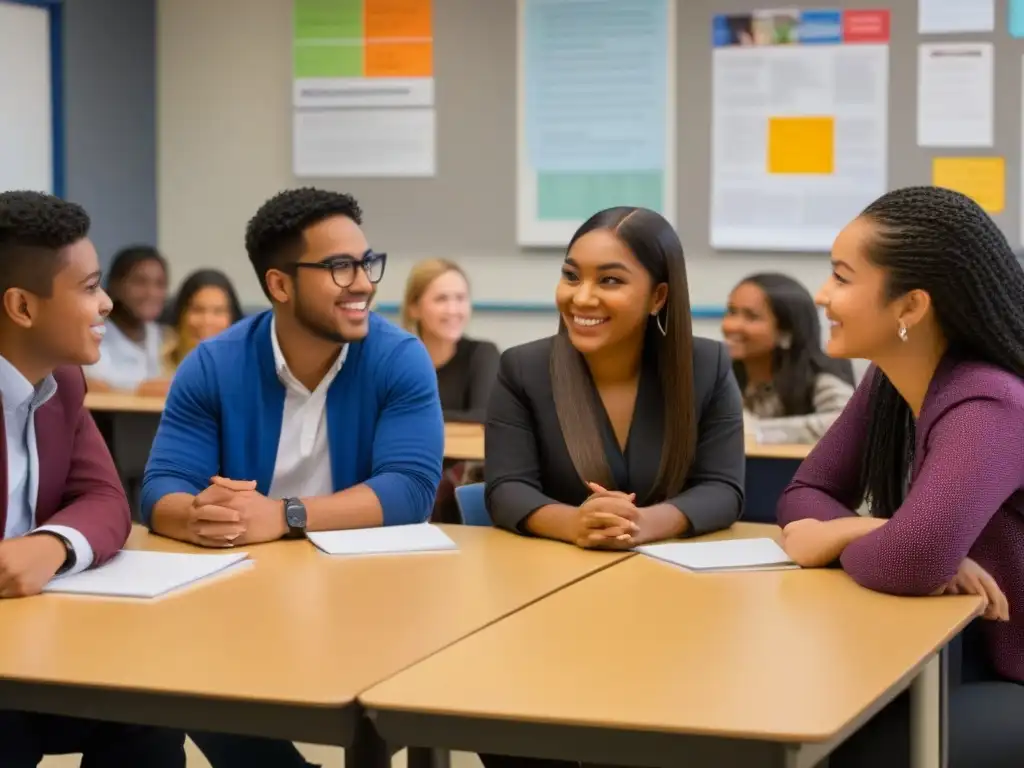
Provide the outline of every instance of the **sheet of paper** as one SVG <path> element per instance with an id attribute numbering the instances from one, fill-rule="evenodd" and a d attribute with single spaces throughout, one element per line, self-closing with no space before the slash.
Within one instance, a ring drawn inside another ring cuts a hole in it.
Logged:
<path id="1" fill-rule="evenodd" d="M 995 0 L 919 0 L 919 13 L 918 30 L 920 34 L 934 34 L 972 32 L 993 32 L 995 27 Z"/>
<path id="2" fill-rule="evenodd" d="M 71 575 L 56 577 L 44 588 L 44 592 L 77 594 L 112 597 L 153 598 L 250 564 L 245 552 L 218 555 L 154 552 L 123 550 L 103 566 Z"/>
<path id="3" fill-rule="evenodd" d="M 798 568 L 775 540 L 766 538 L 705 542 L 670 542 L 637 547 L 637 552 L 695 571 L 717 571 Z"/>
<path id="4" fill-rule="evenodd" d="M 293 170 L 299 177 L 430 177 L 436 174 L 432 14 L 432 0 L 293 0 Z"/>
<path id="5" fill-rule="evenodd" d="M 713 19 L 712 145 L 711 178 L 711 246 L 717 249 L 828 251 L 837 233 L 865 207 L 888 189 L 888 104 L 890 12 L 782 9 L 755 13 L 720 15 Z"/>
<path id="6" fill-rule="evenodd" d="M 449 551 L 457 551 L 457 544 L 439 528 L 429 523 L 407 525 L 307 533 L 307 537 L 313 544 L 324 552 L 331 555 L 373 555 Z"/>
<path id="7" fill-rule="evenodd" d="M 932 178 L 932 185 L 950 189 L 963 193 L 975 201 L 986 211 L 993 214 L 1001 213 L 1005 207 L 1005 159 L 1001 157 L 933 157 Z"/>
<path id="8" fill-rule="evenodd" d="M 959 43 L 933 44 L 919 45 L 917 142 L 921 147 L 991 147 L 994 139 L 994 92 L 993 47 L 992 43 Z"/>

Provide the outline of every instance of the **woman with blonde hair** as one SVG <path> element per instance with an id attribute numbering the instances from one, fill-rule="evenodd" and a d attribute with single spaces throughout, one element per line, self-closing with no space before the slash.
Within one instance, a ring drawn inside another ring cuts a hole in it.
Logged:
<path id="1" fill-rule="evenodd" d="M 494 343 L 469 338 L 463 334 L 471 313 L 468 280 L 463 270 L 454 262 L 439 257 L 418 262 L 412 269 L 407 280 L 400 321 L 406 329 L 420 337 L 433 360 L 437 374 L 440 397 L 446 421 L 483 423 L 491 391 L 496 380 L 499 352 Z"/>

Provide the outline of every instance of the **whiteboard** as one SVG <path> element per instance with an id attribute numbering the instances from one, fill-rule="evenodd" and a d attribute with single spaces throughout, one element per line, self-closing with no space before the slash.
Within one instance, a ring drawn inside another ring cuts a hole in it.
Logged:
<path id="1" fill-rule="evenodd" d="M 0 121 L 0 191 L 19 189 L 53 192 L 53 122 L 51 88 L 50 14 L 47 8 L 8 3 L 0 0 L 0 101 L 3 117 Z"/>
<path id="2" fill-rule="evenodd" d="M 562 13 L 575 15 L 581 34 L 592 26 L 594 32 L 607 38 L 607 31 L 597 19 L 640 12 L 652 4 L 651 0 L 518 0 L 517 17 L 517 213 L 517 242 L 526 247 L 564 247 L 581 224 L 600 209 L 620 205 L 638 205 L 655 208 L 674 226 L 677 218 L 676 133 L 676 0 L 665 0 L 666 16 L 664 27 L 664 71 L 657 74 L 664 87 L 664 97 L 657 106 L 663 108 L 664 146 L 658 148 L 661 158 L 657 170 L 662 183 L 655 183 L 654 197 L 660 198 L 660 205 L 648 205 L 643 198 L 651 194 L 650 187 L 645 191 L 625 185 L 608 194 L 607 173 L 601 170 L 583 170 L 566 175 L 580 179 L 579 195 L 586 195 L 587 177 L 593 178 L 593 189 L 604 183 L 603 193 L 588 196 L 601 201 L 591 204 L 580 197 L 578 202 L 571 218 L 544 212 L 542 173 L 538 171 L 532 156 L 537 148 L 530 145 L 531 108 L 528 90 L 528 58 L 536 49 L 528 20 L 528 4 L 555 6 Z M 573 49 L 580 41 L 567 41 L 564 48 L 585 60 L 611 41 L 596 39 L 591 42 L 593 50 Z M 636 130 L 641 133 L 645 124 L 642 119 Z M 629 195 L 636 195 L 641 199 L 632 199 Z"/>

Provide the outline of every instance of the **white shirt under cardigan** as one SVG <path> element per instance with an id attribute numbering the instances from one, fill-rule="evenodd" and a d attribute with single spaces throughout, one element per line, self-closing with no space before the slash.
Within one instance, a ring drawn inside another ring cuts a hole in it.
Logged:
<path id="1" fill-rule="evenodd" d="M 345 344 L 334 363 L 314 390 L 310 391 L 292 374 L 282 353 L 276 332 L 276 320 L 271 320 L 270 333 L 277 376 L 286 389 L 281 430 L 272 481 L 267 496 L 274 499 L 325 496 L 334 492 L 327 432 L 327 415 L 326 402 L 328 390 L 344 364 L 349 347 Z"/>

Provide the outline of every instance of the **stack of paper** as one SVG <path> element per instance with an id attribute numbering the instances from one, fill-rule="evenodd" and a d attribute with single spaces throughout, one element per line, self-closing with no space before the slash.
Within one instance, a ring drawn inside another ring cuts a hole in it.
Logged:
<path id="1" fill-rule="evenodd" d="M 638 552 L 690 570 L 701 572 L 786 569 L 798 567 L 774 540 L 767 538 L 704 542 L 672 542 L 636 547 Z"/>
<path id="2" fill-rule="evenodd" d="M 252 565 L 246 553 L 214 555 L 154 552 L 124 550 L 102 566 L 75 574 L 56 577 L 44 588 L 43 592 L 81 594 L 116 597 L 154 598 L 216 575 L 221 575 Z"/>
<path id="3" fill-rule="evenodd" d="M 324 552 L 331 555 L 372 555 L 448 551 L 457 551 L 457 546 L 441 529 L 428 523 L 418 524 L 307 533 L 307 537 L 313 544 Z"/>

